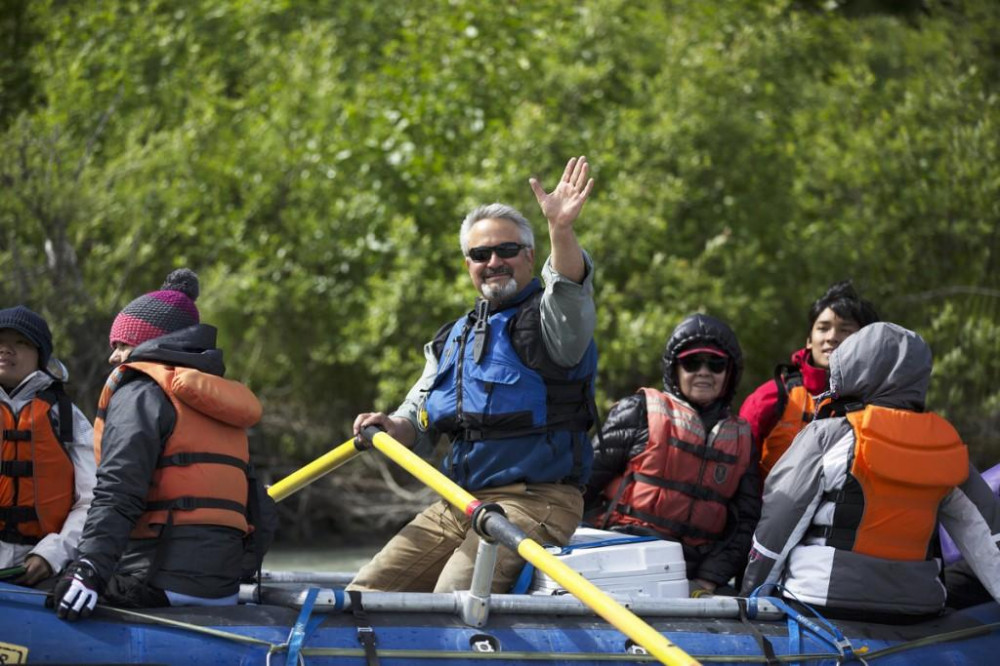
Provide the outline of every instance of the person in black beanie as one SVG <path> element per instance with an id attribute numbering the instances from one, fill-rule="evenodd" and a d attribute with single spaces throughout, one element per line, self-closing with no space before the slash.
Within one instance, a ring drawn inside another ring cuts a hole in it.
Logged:
<path id="1" fill-rule="evenodd" d="M 723 592 L 722 587 L 742 573 L 751 544 L 752 533 L 761 512 L 761 483 L 749 423 L 733 414 L 730 407 L 743 369 L 742 353 L 736 335 L 723 321 L 709 315 L 697 314 L 685 318 L 672 332 L 662 356 L 664 390 L 645 388 L 615 404 L 597 437 L 593 439 L 594 469 L 585 494 L 586 507 L 585 522 L 599 528 L 678 541 L 683 547 L 692 596 Z"/>
<path id="2" fill-rule="evenodd" d="M 0 423 L 2 430 L 0 474 L 0 569 L 6 573 L 5 579 L 16 584 L 35 586 L 58 573 L 73 559 L 93 493 L 96 464 L 93 451 L 91 423 L 67 396 L 61 382 L 46 372 L 53 348 L 52 336 L 45 319 L 25 306 L 0 309 Z"/>
<path id="3" fill-rule="evenodd" d="M 253 516 L 249 515 L 262 498 L 251 478 L 247 429 L 259 420 L 262 406 L 246 386 L 224 378 L 223 352 L 216 347 L 216 328 L 201 323 L 195 303 L 200 291 L 196 274 L 186 268 L 171 272 L 160 289 L 134 299 L 115 318 L 110 333 L 112 371 L 99 398 L 95 445 L 99 462 L 97 487 L 80 543 L 78 558 L 55 587 L 53 601 L 58 617 L 70 620 L 88 616 L 98 601 L 125 608 L 194 605 L 235 605 Z"/>

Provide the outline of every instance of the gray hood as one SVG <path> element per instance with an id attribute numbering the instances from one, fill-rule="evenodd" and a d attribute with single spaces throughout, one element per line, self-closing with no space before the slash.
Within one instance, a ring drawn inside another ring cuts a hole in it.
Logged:
<path id="1" fill-rule="evenodd" d="M 879 322 L 868 325 L 846 339 L 830 356 L 830 388 L 838 397 L 859 399 L 866 404 L 905 409 L 923 409 L 932 366 L 932 355 L 929 346 L 917 333 L 891 323 Z"/>

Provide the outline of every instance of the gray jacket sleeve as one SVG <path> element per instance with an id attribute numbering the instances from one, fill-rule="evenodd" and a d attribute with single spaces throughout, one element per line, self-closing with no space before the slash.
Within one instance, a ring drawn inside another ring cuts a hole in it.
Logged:
<path id="1" fill-rule="evenodd" d="M 790 552 L 804 537 L 822 500 L 824 488 L 823 455 L 836 441 L 851 432 L 845 419 L 838 418 L 814 422 L 801 431 L 767 477 L 764 487 L 761 517 L 753 536 L 748 562 L 740 594 L 746 596 L 761 584 L 780 582 L 785 564 Z"/>
<path id="2" fill-rule="evenodd" d="M 390 416 L 408 419 L 417 435 L 412 450 L 418 455 L 425 457 L 431 453 L 440 436 L 438 432 L 430 428 L 424 428 L 419 417 L 427 394 L 431 387 L 437 374 L 438 362 L 433 349 L 433 343 L 429 342 L 424 345 L 425 366 L 420 378 L 410 389 L 405 399 Z"/>
<path id="3" fill-rule="evenodd" d="M 553 361 L 563 367 L 572 367 L 581 360 L 592 340 L 596 326 L 596 311 L 593 296 L 593 263 L 588 254 L 584 252 L 586 274 L 583 283 L 579 284 L 564 277 L 551 267 L 551 257 L 546 260 L 542 270 L 542 278 L 545 288 L 540 307 L 542 336 L 547 352 Z"/>
<path id="4" fill-rule="evenodd" d="M 141 377 L 125 384 L 115 392 L 108 407 L 101 444 L 102 457 L 97 472 L 97 480 L 93 499 L 79 547 L 79 557 L 89 560 L 106 584 L 127 546 L 130 532 L 145 508 L 145 501 L 159 457 L 176 421 L 176 411 L 163 391 L 149 378 Z"/>
<path id="5" fill-rule="evenodd" d="M 977 576 L 996 601 L 1000 603 L 1000 520 L 1000 501 L 975 468 L 970 465 L 969 478 L 960 486 L 954 489 L 942 502 L 939 512 L 940 520 Z"/>

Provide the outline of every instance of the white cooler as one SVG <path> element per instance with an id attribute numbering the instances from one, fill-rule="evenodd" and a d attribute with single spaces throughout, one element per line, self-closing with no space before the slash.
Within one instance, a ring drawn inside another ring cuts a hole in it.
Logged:
<path id="1" fill-rule="evenodd" d="M 689 589 L 681 544 L 676 542 L 661 540 L 638 542 L 577 549 L 562 555 L 554 553 L 564 563 L 579 573 L 600 589 L 609 593 L 639 595 L 657 598 L 689 597 Z M 630 537 L 626 534 L 587 528 L 579 528 L 570 541 L 570 546 L 605 540 L 620 539 Z M 564 594 L 565 590 L 545 573 L 536 569 L 529 593 L 540 595 Z"/>

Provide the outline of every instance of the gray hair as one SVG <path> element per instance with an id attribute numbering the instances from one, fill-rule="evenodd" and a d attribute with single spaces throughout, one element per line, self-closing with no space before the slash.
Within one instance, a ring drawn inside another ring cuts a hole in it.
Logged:
<path id="1" fill-rule="evenodd" d="M 469 249 L 468 235 L 473 225 L 479 221 L 486 219 L 502 219 L 510 221 L 517 225 L 519 229 L 521 243 L 529 248 L 534 248 L 534 236 L 532 226 L 525 217 L 513 207 L 502 203 L 493 203 L 485 205 L 478 206 L 466 215 L 462 222 L 460 232 L 460 244 L 464 256 L 468 256 Z"/>

